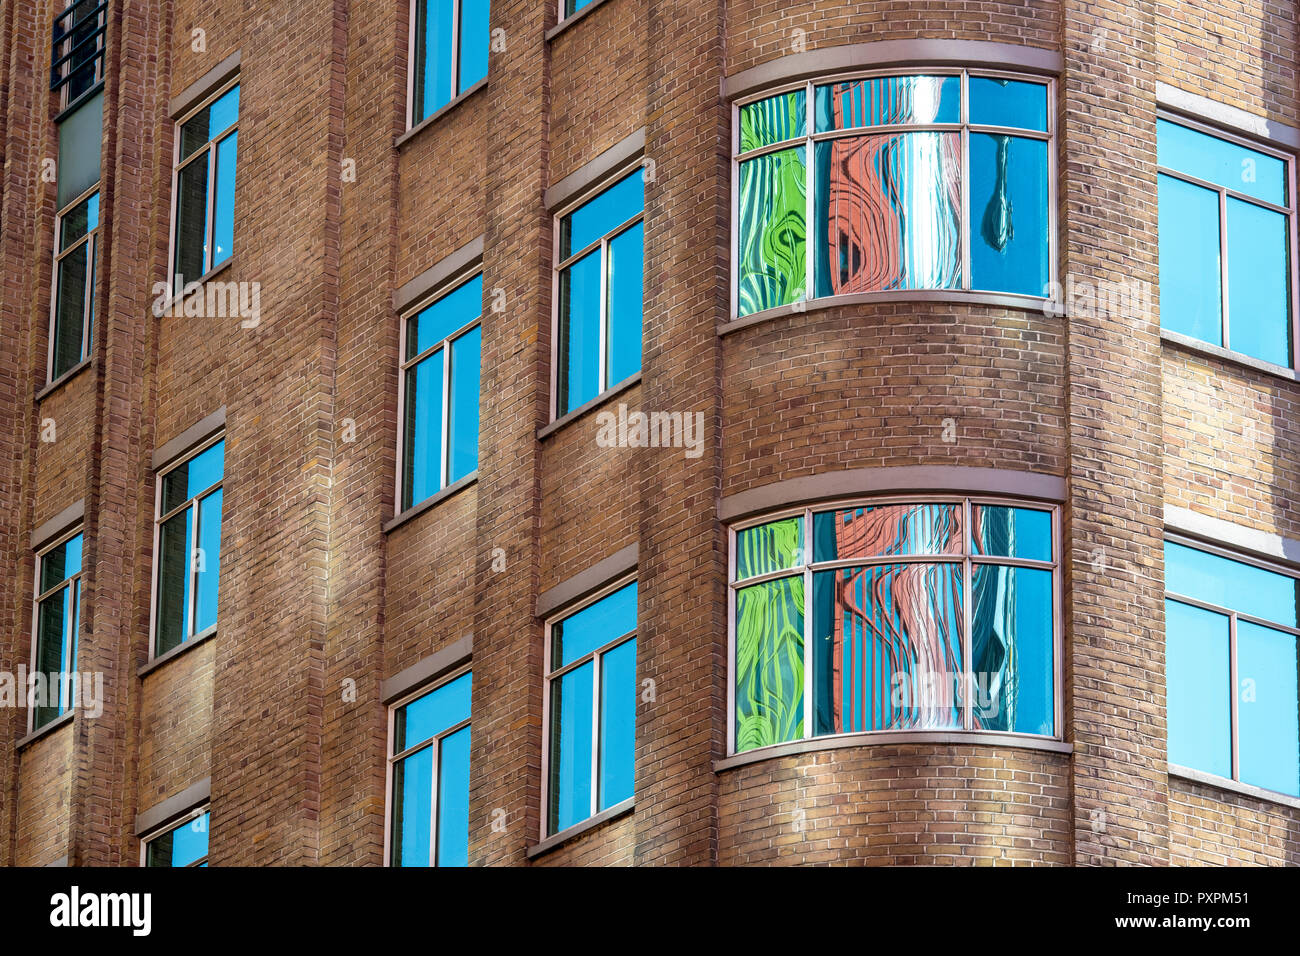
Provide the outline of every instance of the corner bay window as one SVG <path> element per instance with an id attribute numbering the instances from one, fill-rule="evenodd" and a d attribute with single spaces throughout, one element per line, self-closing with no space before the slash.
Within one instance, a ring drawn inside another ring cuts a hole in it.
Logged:
<path id="1" fill-rule="evenodd" d="M 1294 574 L 1227 556 L 1212 549 L 1171 540 L 1165 543 L 1168 763 L 1300 798 L 1300 688 L 1297 647 L 1300 632 L 1300 582 Z"/>
<path id="2" fill-rule="evenodd" d="M 39 554 L 37 576 L 35 655 L 34 671 L 45 675 L 45 698 L 37 704 L 32 720 L 32 730 L 39 729 L 65 713 L 76 703 L 73 697 L 76 690 L 67 678 L 76 671 L 80 620 L 83 535 L 79 532 Z"/>
<path id="3" fill-rule="evenodd" d="M 224 463 L 224 438 L 209 444 L 160 476 L 158 486 L 154 657 L 216 627 L 220 561 Z"/>
<path id="4" fill-rule="evenodd" d="M 1054 511 L 1039 506 L 961 498 L 920 501 L 872 500 L 795 511 L 732 531 L 732 712 L 730 753 L 827 735 L 914 730 L 1001 732 L 1049 737 L 1056 735 L 1056 561 Z"/>
<path id="5" fill-rule="evenodd" d="M 236 84 L 223 91 L 181 123 L 176 143 L 175 204 L 173 250 L 173 274 L 178 278 L 172 294 L 178 294 L 186 283 L 196 281 L 227 260 L 233 254 L 234 214 L 240 87 Z"/>
<path id="6" fill-rule="evenodd" d="M 935 70 L 913 75 L 877 75 L 804 85 L 738 105 L 735 115 L 733 314 L 741 317 L 807 299 L 853 294 L 946 289 L 1047 296 L 1052 280 L 1052 98 L 1049 80 L 962 71 Z"/>

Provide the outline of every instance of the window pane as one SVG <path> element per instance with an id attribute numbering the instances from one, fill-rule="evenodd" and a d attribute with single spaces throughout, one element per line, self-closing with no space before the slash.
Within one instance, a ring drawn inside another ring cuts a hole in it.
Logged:
<path id="1" fill-rule="evenodd" d="M 1173 764 L 1231 778 L 1229 628 L 1229 617 L 1166 599 L 1166 670 L 1168 737 L 1168 761 Z"/>
<path id="2" fill-rule="evenodd" d="M 87 297 L 93 295 L 93 284 L 90 257 L 93 244 L 88 242 L 58 261 L 57 295 L 54 322 L 53 363 L 51 369 L 51 379 L 56 378 L 65 373 L 84 358 L 87 351 L 85 337 L 85 312 Z"/>
<path id="3" fill-rule="evenodd" d="M 460 50 L 458 92 L 462 92 L 487 75 L 489 46 L 489 0 L 461 0 L 461 18 L 459 34 Z"/>
<path id="4" fill-rule="evenodd" d="M 593 662 L 589 661 L 551 683 L 550 743 L 549 748 L 550 778 L 548 804 L 548 833 L 556 833 L 592 816 L 591 802 L 593 675 Z"/>
<path id="5" fill-rule="evenodd" d="M 393 771 L 392 865 L 399 867 L 421 867 L 430 865 L 430 838 L 433 759 L 433 750 L 431 746 L 394 763 Z"/>
<path id="6" fill-rule="evenodd" d="M 814 690 L 817 734 L 896 729 L 961 729 L 962 721 L 961 697 L 963 617 L 961 564 L 888 565 L 820 572 L 814 576 Z"/>
<path id="7" fill-rule="evenodd" d="M 586 247 L 642 211 L 644 204 L 644 182 L 642 171 L 638 169 L 564 217 L 561 222 L 561 259 L 565 259 Z"/>
<path id="8" fill-rule="evenodd" d="M 601 254 L 598 248 L 563 270 L 560 277 L 559 353 L 557 414 L 562 415 L 599 394 L 600 332 L 600 286 Z"/>
<path id="9" fill-rule="evenodd" d="M 798 516 L 794 516 L 740 531 L 736 534 L 736 579 L 740 580 L 759 575 L 794 568 L 804 563 L 803 518 Z"/>
<path id="10" fill-rule="evenodd" d="M 566 0 L 565 7 L 565 16 L 570 16 L 586 6 L 594 0 Z"/>
<path id="11" fill-rule="evenodd" d="M 1042 296 L 1048 293 L 1050 271 L 1049 256 L 1048 162 L 1047 142 L 1001 135 L 971 133 L 969 143 L 971 167 L 971 261 L 972 289 Z"/>
<path id="12" fill-rule="evenodd" d="M 1166 590 L 1290 627 L 1297 627 L 1297 607 L 1300 603 L 1296 579 L 1261 568 L 1172 542 L 1165 542 Z"/>
<path id="13" fill-rule="evenodd" d="M 960 76 L 904 76 L 846 81 L 816 88 L 816 126 L 818 132 L 878 125 L 960 123 Z"/>
<path id="14" fill-rule="evenodd" d="M 962 529 L 963 508 L 961 504 L 935 503 L 931 504 L 869 506 L 816 514 L 814 518 L 816 545 L 815 561 L 824 561 L 862 557 L 880 557 L 902 555 L 961 555 L 964 548 Z"/>
<path id="15" fill-rule="evenodd" d="M 1159 165 L 1277 205 L 1287 205 L 1285 162 L 1280 159 L 1160 118 L 1157 123 L 1157 157 Z"/>
<path id="16" fill-rule="evenodd" d="M 99 193 L 95 192 L 63 215 L 60 222 L 60 251 L 64 251 L 99 226 Z"/>
<path id="17" fill-rule="evenodd" d="M 186 509 L 164 523 L 159 529 L 158 588 L 156 615 L 157 644 L 155 654 L 160 655 L 182 643 L 189 636 L 187 620 L 190 582 L 191 524 L 192 509 Z"/>
<path id="18" fill-rule="evenodd" d="M 449 470 L 448 483 L 454 482 L 476 470 L 478 462 L 481 340 L 481 327 L 476 327 L 454 341 L 451 354 L 451 389 L 449 407 Z"/>
<path id="19" fill-rule="evenodd" d="M 64 657 L 65 628 L 67 621 L 67 589 L 54 593 L 39 604 L 38 613 L 35 671 L 46 675 L 46 684 L 43 705 L 35 709 L 34 728 L 42 727 L 63 713 L 60 700 L 59 674 L 68 671 Z"/>
<path id="20" fill-rule="evenodd" d="M 1158 178 L 1158 206 L 1160 315 L 1162 327 L 1216 345 L 1222 345 L 1219 193 L 1161 174 Z"/>
<path id="21" fill-rule="evenodd" d="M 971 124 L 1019 128 L 1047 132 L 1047 87 L 1043 84 L 995 78 L 971 77 L 969 91 L 970 120 Z"/>
<path id="22" fill-rule="evenodd" d="M 222 480 L 224 471 L 224 440 L 214 444 L 167 473 L 163 479 L 163 501 L 162 514 L 166 513 Z"/>
<path id="23" fill-rule="evenodd" d="M 234 132 L 216 146 L 216 155 L 213 242 L 215 251 L 209 268 L 213 268 L 230 258 L 233 252 L 234 210 L 236 174 L 236 163 L 238 132 Z"/>
<path id="24" fill-rule="evenodd" d="M 404 468 L 403 511 L 431 496 L 441 488 L 441 444 L 443 428 L 443 391 L 444 363 L 442 351 L 439 350 L 406 371 L 405 396 L 405 427 L 403 443 Z"/>
<path id="25" fill-rule="evenodd" d="M 961 283 L 961 138 L 959 133 L 921 132 L 844 138 L 817 145 L 817 289 L 820 296 L 879 291 L 960 287 Z"/>
<path id="26" fill-rule="evenodd" d="M 182 277 L 182 282 L 197 280 L 207 272 L 207 250 L 208 162 L 206 157 L 200 157 L 179 171 L 177 181 L 177 216 L 174 271 Z"/>
<path id="27" fill-rule="evenodd" d="M 103 93 L 102 91 L 78 107 L 58 124 L 57 202 L 58 208 L 63 209 L 72 201 L 96 185 L 101 179 L 101 160 L 103 145 Z"/>
<path id="28" fill-rule="evenodd" d="M 804 736 L 804 580 L 802 575 L 770 581 L 736 591 L 735 648 L 736 657 L 735 728 L 735 752 L 800 739 Z"/>
<path id="29" fill-rule="evenodd" d="M 1300 689 L 1297 682 L 1297 638 L 1291 635 L 1239 620 L 1237 628 L 1238 675 L 1239 761 L 1240 778 L 1245 783 L 1300 797 Z"/>
<path id="30" fill-rule="evenodd" d="M 418 0 L 416 7 L 416 34 L 413 125 L 417 124 L 452 99 L 452 73 L 454 0 Z"/>
<path id="31" fill-rule="evenodd" d="M 806 273 L 806 151 L 800 147 L 775 152 L 741 163 L 739 167 L 738 282 L 737 294 L 738 314 L 743 316 L 794 302 L 805 297 Z"/>
<path id="32" fill-rule="evenodd" d="M 1288 217 L 1280 213 L 1230 197 L 1227 201 L 1227 240 L 1229 307 L 1229 348 L 1253 357 L 1287 367 L 1292 365 L 1288 233 Z"/>
<path id="33" fill-rule="evenodd" d="M 480 317 L 482 309 L 482 276 L 478 275 L 458 286 L 409 319 L 407 329 L 406 360 L 413 358 L 442 341 Z"/>
<path id="34" fill-rule="evenodd" d="M 634 631 L 637 625 L 637 582 L 633 581 L 603 598 L 556 623 L 551 630 L 552 652 L 552 669 L 558 669 L 582 657 L 616 638 Z"/>
<path id="35" fill-rule="evenodd" d="M 604 810 L 634 795 L 635 717 L 637 694 L 636 672 L 636 640 L 632 639 L 608 652 L 601 659 L 602 672 L 600 730 L 600 786 L 598 810 Z"/>
<path id="36" fill-rule="evenodd" d="M 806 88 L 778 94 L 743 106 L 739 109 L 740 128 L 740 152 L 744 152 L 804 136 L 806 132 Z"/>
<path id="37" fill-rule="evenodd" d="M 971 653 L 973 729 L 1049 735 L 1054 733 L 1053 609 L 1051 571 L 1045 570 L 984 565 L 974 566 Z"/>
<path id="38" fill-rule="evenodd" d="M 613 386 L 641 370 L 643 299 L 643 223 L 638 223 L 609 241 L 608 301 L 607 384 Z"/>
<path id="39" fill-rule="evenodd" d="M 42 593 L 52 588 L 80 572 L 82 568 L 82 551 L 83 535 L 77 534 L 41 556 L 41 578 L 40 589 Z"/>
<path id="40" fill-rule="evenodd" d="M 1051 512 L 1022 508 L 971 504 L 972 537 L 972 554 L 977 555 L 1017 558 L 1046 561 L 1052 561 Z"/>
<path id="41" fill-rule="evenodd" d="M 470 736 L 471 731 L 468 726 L 442 739 L 440 746 L 438 773 L 438 810 L 437 865 L 441 867 L 465 867 L 468 862 Z"/>
<path id="42" fill-rule="evenodd" d="M 181 135 L 181 160 L 186 159 L 207 144 L 216 136 L 232 126 L 238 119 L 240 87 L 236 85 L 200 111 L 182 126 Z"/>
<path id="43" fill-rule="evenodd" d="M 199 527 L 198 552 L 195 558 L 196 581 L 194 633 L 199 633 L 216 624 L 217 620 L 223 490 L 219 488 L 199 502 Z"/>
<path id="44" fill-rule="evenodd" d="M 470 718 L 471 709 L 472 675 L 468 672 L 446 683 L 398 709 L 395 718 L 395 737 L 394 752 L 398 753 L 427 740 Z"/>
<path id="45" fill-rule="evenodd" d="M 209 813 L 203 815 L 175 829 L 168 834 L 171 839 L 171 856 L 170 867 L 184 867 L 208 855 L 209 837 Z"/>

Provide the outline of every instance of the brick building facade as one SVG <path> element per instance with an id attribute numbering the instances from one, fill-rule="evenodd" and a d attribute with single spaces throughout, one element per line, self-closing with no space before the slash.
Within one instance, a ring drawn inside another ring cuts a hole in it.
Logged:
<path id="1" fill-rule="evenodd" d="M 411 0 L 310 0 L 298 4 L 184 0 L 110 0 L 102 7 L 102 115 L 93 329 L 81 361 L 51 376 L 57 226 L 68 207 L 50 170 L 70 115 L 49 74 L 62 0 L 0 0 L 0 538 L 6 575 L 0 602 L 0 671 L 31 670 L 49 547 L 79 530 L 83 557 L 75 669 L 103 676 L 101 714 L 75 708 L 38 728 L 26 707 L 0 707 L 0 865 L 138 865 L 144 840 L 206 808 L 212 865 L 383 865 L 392 854 L 393 705 L 472 667 L 466 856 L 471 864 L 1033 863 L 1038 864 L 1300 863 L 1300 795 L 1251 784 L 1248 772 L 1209 773 L 1170 758 L 1164 540 L 1203 542 L 1287 576 L 1300 568 L 1300 383 L 1294 359 L 1280 366 L 1161 327 L 1157 117 L 1180 119 L 1282 158 L 1294 244 L 1294 160 L 1300 145 L 1297 15 L 1292 3 L 1074 0 L 903 2 L 596 0 L 569 14 L 555 2 L 492 0 L 486 78 L 460 86 L 425 119 L 410 109 L 416 42 Z M 736 750 L 733 657 L 735 532 L 790 509 L 912 498 L 1020 504 L 1052 519 L 1052 729 L 1029 736 L 964 727 L 891 727 Z M 877 73 L 977 76 L 983 71 L 1042 84 L 1051 188 L 1043 232 L 1053 279 L 1145 292 L 1118 308 L 1046 308 L 1042 296 L 915 288 L 779 302 L 747 314 L 736 306 L 738 109 L 773 90 Z M 637 585 L 633 795 L 554 835 L 547 831 L 548 641 L 555 621 L 632 575 Z M 556 408 L 558 219 L 632 169 L 644 182 L 643 328 L 639 368 L 566 414 Z M 477 271 L 483 282 L 476 469 L 403 508 L 405 317 Z M 257 286 L 259 315 L 155 315 L 174 270 L 179 126 L 237 79 L 239 92 L 233 251 L 204 280 Z M 218 435 L 224 442 L 216 623 L 160 654 L 157 576 L 164 476 Z M 599 442 L 600 414 L 627 409 L 702 415 L 702 452 Z"/>

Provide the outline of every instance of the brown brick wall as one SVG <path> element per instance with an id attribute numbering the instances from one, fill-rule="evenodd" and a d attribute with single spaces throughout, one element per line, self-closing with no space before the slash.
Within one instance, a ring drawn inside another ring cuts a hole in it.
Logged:
<path id="1" fill-rule="evenodd" d="M 21 866 L 43 866 L 57 861 L 68 852 L 70 839 L 70 815 L 74 730 L 73 726 L 65 725 L 30 745 L 22 752 L 16 804 L 16 834 L 17 850 L 12 862 Z"/>
<path id="2" fill-rule="evenodd" d="M 142 681 L 140 707 L 140 737 L 136 791 L 138 809 L 146 810 L 210 775 L 212 744 L 210 737 L 215 651 L 214 642 L 210 639 L 152 671 Z"/>
<path id="3" fill-rule="evenodd" d="M 1300 866 L 1300 810 L 1186 780 L 1170 778 L 1170 854 L 1173 865 L 1247 865 Z"/>

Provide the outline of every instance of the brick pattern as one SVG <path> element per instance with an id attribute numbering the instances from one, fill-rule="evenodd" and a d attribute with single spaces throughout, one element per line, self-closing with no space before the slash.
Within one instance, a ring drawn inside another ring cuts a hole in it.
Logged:
<path id="1" fill-rule="evenodd" d="M 29 745 L 21 754 L 21 779 L 16 802 L 16 852 L 12 858 L 12 864 L 22 866 L 41 866 L 58 861 L 67 851 L 70 843 L 70 818 L 74 752 L 74 727 L 66 724 Z"/>
<path id="2" fill-rule="evenodd" d="M 1222 866 L 1243 865 L 1300 866 L 1300 811 L 1194 782 L 1173 778 L 1170 782 L 1170 862 L 1175 865 L 1199 865 Z"/>

